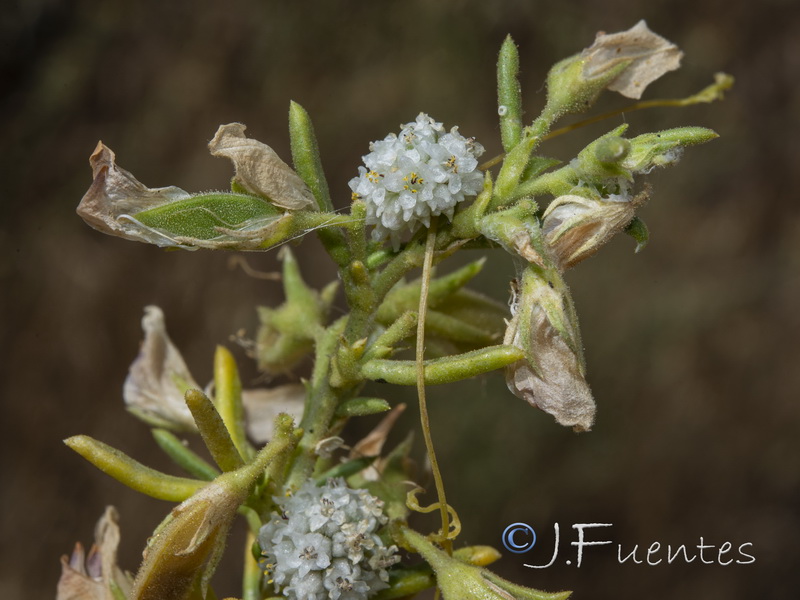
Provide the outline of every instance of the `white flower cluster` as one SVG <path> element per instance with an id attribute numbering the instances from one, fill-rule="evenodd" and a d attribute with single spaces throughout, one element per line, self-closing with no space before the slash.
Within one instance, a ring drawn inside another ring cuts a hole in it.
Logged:
<path id="1" fill-rule="evenodd" d="M 359 167 L 359 176 L 352 179 L 349 183 L 354 199 L 363 199 L 366 205 L 366 223 L 375 226 L 372 237 L 378 241 L 390 236 L 394 246 L 398 246 L 400 234 L 407 229 L 415 231 L 421 222 L 428 228 L 431 216 L 444 214 L 451 219 L 456 205 L 467 197 L 476 195 L 482 190 L 483 176 L 479 170 L 477 158 L 483 154 L 484 148 L 478 143 L 461 135 L 455 126 L 447 133 L 443 125 L 422 112 L 414 122 L 404 125 L 399 135 L 390 134 L 383 140 L 370 144 L 370 153 L 363 157 L 365 167 Z"/>
<path id="2" fill-rule="evenodd" d="M 396 546 L 387 547 L 374 532 L 388 520 L 383 513 L 383 502 L 371 495 L 367 491 L 348 488 L 342 479 L 332 479 L 320 488 L 310 481 L 289 497 L 276 499 L 283 513 L 282 517 L 277 515 L 261 528 L 258 538 L 264 558 L 261 563 L 278 592 L 282 587 L 285 597 L 295 600 L 364 600 L 373 593 L 387 587 L 388 575 L 386 569 L 399 560 Z"/>

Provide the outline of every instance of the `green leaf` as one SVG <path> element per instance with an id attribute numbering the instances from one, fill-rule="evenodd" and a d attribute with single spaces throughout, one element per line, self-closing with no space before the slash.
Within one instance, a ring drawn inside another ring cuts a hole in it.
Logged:
<path id="1" fill-rule="evenodd" d="M 524 352 L 516 347 L 503 345 L 496 345 L 457 355 L 424 361 L 423 366 L 426 385 L 450 383 L 499 369 L 524 358 Z M 413 360 L 397 360 L 375 359 L 367 362 L 362 368 L 362 375 L 367 379 L 399 385 L 417 385 L 416 374 L 417 363 Z"/>
<path id="2" fill-rule="evenodd" d="M 520 141 L 509 151 L 504 160 L 493 187 L 494 206 L 499 207 L 510 201 L 529 161 L 530 156 L 540 139 L 532 133 L 527 130 Z"/>
<path id="3" fill-rule="evenodd" d="M 231 437 L 222 418 L 209 398 L 199 390 L 189 390 L 186 394 L 186 402 L 196 422 L 203 440 L 217 465 L 225 472 L 232 471 L 243 466 L 244 462 Z"/>
<path id="4" fill-rule="evenodd" d="M 391 407 L 387 401 L 381 398 L 375 398 L 360 397 L 347 400 L 338 406 L 335 413 L 336 417 L 344 417 L 365 416 L 389 411 Z"/>
<path id="5" fill-rule="evenodd" d="M 521 106 L 522 102 L 520 85 L 518 80 L 519 62 L 518 48 L 509 34 L 503 42 L 499 55 L 497 69 L 498 91 L 498 113 L 500 117 L 500 128 L 503 147 L 506 153 L 519 143 L 522 135 L 522 111 Z"/>
<path id="6" fill-rule="evenodd" d="M 243 194 L 212 193 L 193 196 L 189 198 L 168 203 L 158 207 L 142 211 L 132 215 L 134 219 L 149 227 L 162 230 L 174 236 L 208 240 L 222 235 L 221 229 L 236 230 L 256 222 L 276 218 L 283 214 L 282 210 L 260 198 Z"/>
<path id="7" fill-rule="evenodd" d="M 172 433 L 164 429 L 152 429 L 152 434 L 156 442 L 163 451 L 179 466 L 192 476 L 201 479 L 210 481 L 219 475 L 219 471 L 195 453 L 189 448 L 176 436 Z"/>
<path id="8" fill-rule="evenodd" d="M 428 306 L 434 309 L 458 292 L 481 271 L 486 259 L 482 258 L 458 269 L 446 275 L 431 279 L 429 286 Z M 421 286 L 420 280 L 415 280 L 410 283 L 397 285 L 389 292 L 378 310 L 377 320 L 388 327 L 393 323 L 404 313 L 418 309 Z"/>
<path id="9" fill-rule="evenodd" d="M 396 567 L 388 570 L 389 578 L 389 588 L 381 590 L 370 599 L 372 600 L 389 600 L 411 596 L 436 585 L 436 580 L 431 567 L 426 562 L 410 567 Z M 492 548 L 485 546 L 471 546 L 455 550 L 453 555 L 457 560 L 478 566 L 484 566 L 500 558 L 500 553 Z"/>
<path id="10" fill-rule="evenodd" d="M 622 166 L 634 172 L 645 172 L 654 167 L 672 165 L 679 157 L 680 148 L 704 143 L 717 138 L 718 134 L 712 130 L 700 127 L 681 127 L 654 133 L 644 134 L 631 139 L 631 149 L 629 155 L 621 162 Z"/>
<path id="11" fill-rule="evenodd" d="M 64 440 L 66 445 L 104 472 L 130 488 L 152 497 L 170 501 L 184 501 L 208 482 L 168 475 L 145 466 L 118 450 L 88 436 L 78 435 Z"/>
<path id="12" fill-rule="evenodd" d="M 410 568 L 394 568 L 388 570 L 389 578 L 388 583 L 389 587 L 378 592 L 370 600 L 391 600 L 413 596 L 424 590 L 431 588 L 436 584 L 436 579 L 429 565 L 424 563 Z"/>
<path id="13" fill-rule="evenodd" d="M 437 336 L 453 342 L 481 347 L 489 345 L 497 341 L 497 337 L 490 331 L 486 331 L 469 322 L 460 319 L 439 311 L 428 309 L 425 327 L 433 336 Z"/>
<path id="14" fill-rule="evenodd" d="M 290 101 L 289 121 L 290 143 L 294 166 L 298 174 L 312 192 L 317 202 L 319 209 L 323 211 L 334 211 L 327 182 L 320 158 L 318 145 L 311 120 L 306 110 L 298 102 Z"/>
<path id="15" fill-rule="evenodd" d="M 350 460 L 335 466 L 314 478 L 318 485 L 324 484 L 328 479 L 342 477 L 346 478 L 360 472 L 371 465 L 378 457 L 376 456 L 370 456 L 366 457 L 362 457 Z"/>
<path id="16" fill-rule="evenodd" d="M 245 432 L 245 420 L 242 402 L 242 388 L 235 359 L 231 353 L 224 347 L 220 345 L 215 352 L 214 365 L 215 405 L 240 456 L 246 459 L 251 458 L 254 454 L 254 450 L 248 443 Z"/>

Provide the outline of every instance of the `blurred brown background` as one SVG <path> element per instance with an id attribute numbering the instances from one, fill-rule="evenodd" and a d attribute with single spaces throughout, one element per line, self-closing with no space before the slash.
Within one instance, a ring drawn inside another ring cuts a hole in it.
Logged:
<path id="1" fill-rule="evenodd" d="M 800 5 L 789 0 L 755 3 L 714 0 L 627 2 L 608 0 L 554 3 L 533 0 L 279 3 L 170 1 L 108 2 L 30 0 L 5 3 L 0 11 L 0 101 L 2 220 L 0 231 L 2 442 L 0 598 L 51 598 L 60 571 L 58 560 L 78 539 L 90 544 L 94 522 L 109 502 L 122 513 L 123 567 L 135 569 L 146 537 L 170 506 L 130 492 L 72 454 L 59 440 L 79 432 L 95 436 L 158 468 L 171 469 L 143 426 L 124 413 L 121 385 L 139 344 L 142 308 L 154 302 L 164 309 L 171 334 L 199 381 L 209 379 L 214 347 L 240 328 L 255 329 L 254 305 L 279 302 L 279 287 L 228 267 L 228 254 L 173 252 L 105 237 L 80 222 L 73 210 L 91 180 L 87 159 L 99 138 L 116 151 L 120 164 L 149 186 L 176 185 L 189 190 L 224 189 L 231 173 L 229 162 L 212 158 L 204 147 L 220 123 L 241 121 L 288 160 L 287 110 L 290 98 L 303 104 L 314 119 L 327 172 L 339 207 L 367 145 L 423 111 L 478 138 L 492 155 L 499 149 L 494 92 L 495 55 L 506 32 L 520 45 L 525 106 L 531 119 L 544 103 L 543 76 L 553 62 L 590 44 L 597 30 L 625 30 L 640 18 L 686 51 L 683 69 L 654 84 L 645 97 L 689 95 L 707 84 L 718 69 L 736 75 L 737 87 L 722 104 L 630 114 L 631 134 L 685 124 L 713 127 L 722 139 L 688 151 L 679 167 L 651 174 L 655 195 L 642 214 L 653 232 L 650 247 L 634 257 L 632 240 L 620 239 L 569 274 L 583 328 L 591 384 L 600 408 L 595 432 L 577 436 L 509 394 L 499 376 L 431 392 L 433 426 L 451 500 L 465 522 L 463 542 L 499 545 L 501 530 L 514 521 L 529 522 L 539 533 L 542 546 L 529 556 L 505 555 L 496 570 L 525 584 L 550 589 L 575 588 L 577 600 L 652 598 L 798 598 L 800 456 L 797 439 L 800 422 L 800 279 L 800 211 L 798 207 Z M 589 548 L 581 569 L 564 565 L 574 522 L 613 522 L 611 537 L 628 551 L 636 544 L 753 543 L 754 565 L 617 565 L 614 549 Z M 618 118 L 549 143 L 546 152 L 567 160 L 590 139 L 622 121 Z M 322 286 L 332 274 L 315 241 L 307 240 L 296 251 L 310 281 Z M 479 283 L 503 301 L 514 268 L 498 254 Z M 554 521 L 561 524 L 563 552 L 557 567 L 536 571 L 522 568 L 522 562 L 548 562 Z M 238 546 L 218 579 L 220 597 L 236 593 Z M 275 253 L 247 256 L 251 266 L 266 272 L 277 268 Z M 623 99 L 609 94 L 598 109 L 622 106 Z M 373 390 L 413 401 L 413 394 Z M 239 352 L 247 378 L 256 374 Z M 412 413 L 401 426 L 418 427 Z"/>

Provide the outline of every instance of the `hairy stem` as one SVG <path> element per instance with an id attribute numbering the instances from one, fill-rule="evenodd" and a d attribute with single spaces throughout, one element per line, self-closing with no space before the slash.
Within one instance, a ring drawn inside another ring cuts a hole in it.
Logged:
<path id="1" fill-rule="evenodd" d="M 340 399 L 329 385 L 331 360 L 334 355 L 336 346 L 347 322 L 347 317 L 342 317 L 317 336 L 314 368 L 308 389 L 304 412 L 300 425 L 304 432 L 298 447 L 298 452 L 286 487 L 298 487 L 311 476 L 316 460 L 315 447 L 317 443 L 328 435 L 330 424 Z"/>

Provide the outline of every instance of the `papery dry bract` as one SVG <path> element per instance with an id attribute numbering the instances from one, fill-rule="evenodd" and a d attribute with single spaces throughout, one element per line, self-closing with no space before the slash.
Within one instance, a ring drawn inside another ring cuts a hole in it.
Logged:
<path id="1" fill-rule="evenodd" d="M 591 199 L 575 195 L 567 195 L 556 198 L 547 208 L 543 216 L 543 224 L 542 229 L 545 239 L 560 270 L 570 268 L 592 255 L 633 219 L 636 210 L 646 199 L 646 194 L 641 194 L 633 198 L 627 196 L 615 201 Z"/>
<path id="2" fill-rule="evenodd" d="M 506 368 L 506 382 L 512 393 L 553 416 L 559 424 L 572 427 L 577 431 L 588 431 L 593 424 L 595 413 L 595 404 L 586 380 L 579 334 L 569 301 L 535 271 L 536 267 L 531 266 L 525 271 L 520 292 L 512 304 L 512 318 L 509 323 L 504 342 L 522 349 L 526 352 L 526 360 L 519 361 Z"/>
<path id="3" fill-rule="evenodd" d="M 131 240 L 151 243 L 161 247 L 178 245 L 173 239 L 132 219 L 130 215 L 175 201 L 190 198 L 191 194 L 177 187 L 149 188 L 142 184 L 129 172 L 116 165 L 114 152 L 100 141 L 90 158 L 94 181 L 78 205 L 77 212 L 86 223 L 101 232 Z"/>
<path id="4" fill-rule="evenodd" d="M 233 162 L 236 174 L 234 181 L 250 193 L 268 198 L 274 204 L 288 210 L 311 209 L 315 207 L 315 200 L 312 193 L 296 172 L 281 159 L 272 148 L 263 143 L 245 136 L 245 125 L 238 123 L 221 125 L 209 145 L 211 155 L 228 158 Z"/>
<path id="5" fill-rule="evenodd" d="M 132 364 L 124 384 L 123 393 L 126 405 L 131 412 L 152 425 L 182 431 L 197 431 L 194 420 L 184 400 L 184 396 L 187 389 L 200 387 L 193 378 L 181 354 L 171 341 L 166 331 L 163 311 L 158 306 L 147 306 L 142 322 L 145 337 L 138 356 Z"/>
<path id="6" fill-rule="evenodd" d="M 71 557 L 62 556 L 62 573 L 58 584 L 56 600 L 116 600 L 111 587 L 117 587 L 125 597 L 129 596 L 132 581 L 117 565 L 117 551 L 120 540 L 120 533 L 118 525 L 118 512 L 109 505 L 95 527 L 95 541 L 87 557 L 82 545 L 77 543 Z"/>
<path id="7" fill-rule="evenodd" d="M 595 78 L 625 61 L 633 61 L 627 68 L 606 87 L 610 90 L 616 91 L 624 96 L 636 99 L 640 98 L 646 87 L 665 73 L 679 68 L 683 53 L 677 46 L 651 31 L 643 19 L 629 30 L 612 34 L 598 33 L 594 43 L 583 51 L 581 56 L 584 60 L 583 73 L 586 78 Z"/>
<path id="8" fill-rule="evenodd" d="M 302 384 L 286 384 L 269 389 L 265 388 L 242 390 L 242 399 L 246 415 L 246 428 L 248 436 L 256 443 L 264 443 L 270 440 L 273 434 L 275 417 L 280 413 L 286 413 L 299 422 L 302 417 L 306 390 Z"/>

